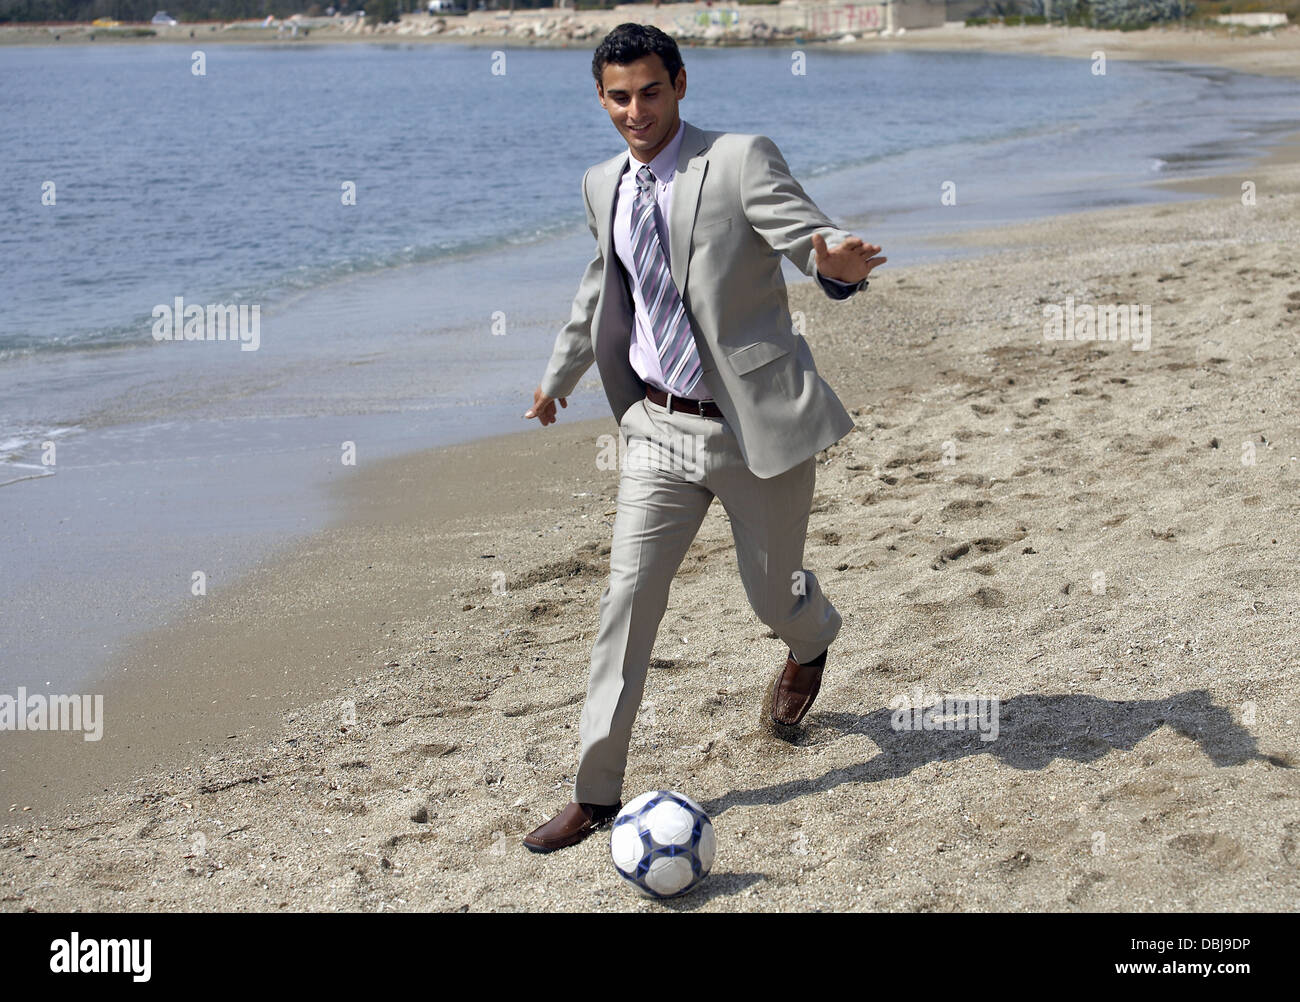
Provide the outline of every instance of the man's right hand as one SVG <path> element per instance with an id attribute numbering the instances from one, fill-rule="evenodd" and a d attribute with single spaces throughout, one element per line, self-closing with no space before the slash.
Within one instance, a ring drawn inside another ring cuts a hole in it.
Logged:
<path id="1" fill-rule="evenodd" d="M 537 417 L 543 426 L 556 422 L 555 398 L 545 395 L 540 386 L 534 390 L 534 405 L 522 416 L 526 419 Z M 567 398 L 559 397 L 560 406 L 567 408 Z"/>

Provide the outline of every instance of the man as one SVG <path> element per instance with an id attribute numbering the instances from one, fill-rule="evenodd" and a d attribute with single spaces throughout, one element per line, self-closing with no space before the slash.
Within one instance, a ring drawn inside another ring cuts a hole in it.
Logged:
<path id="1" fill-rule="evenodd" d="M 800 723 L 818 692 L 827 652 L 843 623 L 811 572 L 801 568 L 817 455 L 852 429 L 854 423 L 816 369 L 804 338 L 794 335 L 780 263 L 781 253 L 819 281 L 829 297 L 840 300 L 865 287 L 880 249 L 834 227 L 794 181 L 777 147 L 765 136 L 703 131 L 680 119 L 677 107 L 687 88 L 677 44 L 657 28 L 624 22 L 604 38 L 592 59 L 597 95 L 629 150 L 586 171 L 582 182 L 588 225 L 598 244 L 526 417 L 548 425 L 594 360 L 627 446 L 611 546 L 609 583 L 604 591 L 580 729 L 581 750 L 572 803 L 523 839 L 530 850 L 545 852 L 574 844 L 618 813 L 631 733 L 670 582 L 716 495 L 731 519 L 742 582 L 754 611 L 788 646 L 788 657 L 772 686 L 772 721 L 789 727 Z"/>

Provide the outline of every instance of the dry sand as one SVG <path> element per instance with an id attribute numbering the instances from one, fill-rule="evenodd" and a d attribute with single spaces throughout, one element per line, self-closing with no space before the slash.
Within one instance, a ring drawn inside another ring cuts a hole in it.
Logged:
<path id="1" fill-rule="evenodd" d="M 1216 26 L 1183 29 L 1176 26 L 1128 32 L 1039 26 L 963 26 L 955 24 L 941 28 L 917 30 L 895 39 L 867 38 L 853 43 L 835 44 L 843 49 L 906 48 L 998 52 L 1093 59 L 1093 52 L 1103 51 L 1107 59 L 1128 59 L 1168 61 L 1213 65 L 1256 74 L 1296 76 L 1300 62 L 1300 24 L 1270 32 L 1252 33 Z"/>
<path id="2" fill-rule="evenodd" d="M 674 582 L 634 738 L 623 799 L 653 788 L 679 788 L 712 814 L 720 847 L 713 873 L 696 893 L 667 905 L 640 900 L 612 871 L 605 831 L 557 854 L 532 855 L 518 841 L 570 798 L 587 665 L 605 576 L 617 473 L 596 468 L 597 436 L 615 432 L 613 420 L 570 423 L 386 462 L 339 486 L 350 496 L 348 518 L 124 655 L 99 745 L 65 734 L 27 735 L 26 754 L 6 759 L 5 788 L 23 791 L 0 837 L 0 907 L 9 910 L 988 910 L 1294 910 L 1300 902 L 1300 803 L 1296 632 L 1300 491 L 1300 158 L 1294 146 L 1268 164 L 1208 186 L 1225 194 L 1204 201 L 1086 213 L 960 237 L 1002 249 L 964 262 L 881 270 L 866 294 L 835 304 L 809 284 L 790 289 L 820 369 L 856 417 L 857 429 L 822 455 L 806 559 L 845 618 L 815 706 L 794 741 L 776 739 L 760 722 L 760 706 L 785 650 L 747 608 L 724 512 L 715 504 Z M 1044 305 L 1149 304 L 1151 347 L 1044 340 Z M 893 729 L 889 703 L 963 692 L 999 698 L 999 735 Z M 1236 196 L 1244 177 L 1258 185 L 1254 207 Z M 599 393 L 594 368 L 577 392 Z"/>

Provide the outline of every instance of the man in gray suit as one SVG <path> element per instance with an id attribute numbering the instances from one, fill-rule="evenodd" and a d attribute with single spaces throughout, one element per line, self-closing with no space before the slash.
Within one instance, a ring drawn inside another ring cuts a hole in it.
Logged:
<path id="1" fill-rule="evenodd" d="M 530 850 L 545 852 L 574 844 L 618 813 L 631 733 L 670 584 L 715 495 L 731 519 L 741 580 L 755 612 L 788 646 L 788 658 L 772 684 L 772 721 L 789 727 L 801 723 L 819 689 L 826 655 L 843 622 L 802 560 L 818 452 L 839 440 L 855 425 L 834 393 L 818 374 L 805 339 L 794 333 L 779 258 L 784 253 L 834 299 L 845 299 L 866 286 L 880 249 L 832 225 L 794 180 L 776 145 L 765 136 L 703 131 L 678 117 L 687 79 L 676 43 L 654 26 L 624 23 L 605 36 L 592 59 L 598 97 L 629 149 L 587 170 L 582 185 L 587 221 L 597 245 L 526 418 L 549 424 L 594 360 L 625 444 L 610 559 L 580 730 L 581 749 L 572 802 L 523 840 Z"/>

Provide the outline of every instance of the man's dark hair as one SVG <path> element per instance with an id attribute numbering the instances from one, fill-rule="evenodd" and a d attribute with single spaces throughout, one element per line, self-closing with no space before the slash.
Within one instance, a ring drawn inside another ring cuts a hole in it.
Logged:
<path id="1" fill-rule="evenodd" d="M 677 44 L 671 37 L 655 26 L 626 22 L 615 27 L 602 41 L 595 51 L 592 63 L 592 72 L 597 83 L 603 87 L 603 69 L 607 63 L 626 65 L 651 54 L 658 54 L 668 73 L 669 84 L 674 85 L 683 63 Z"/>

